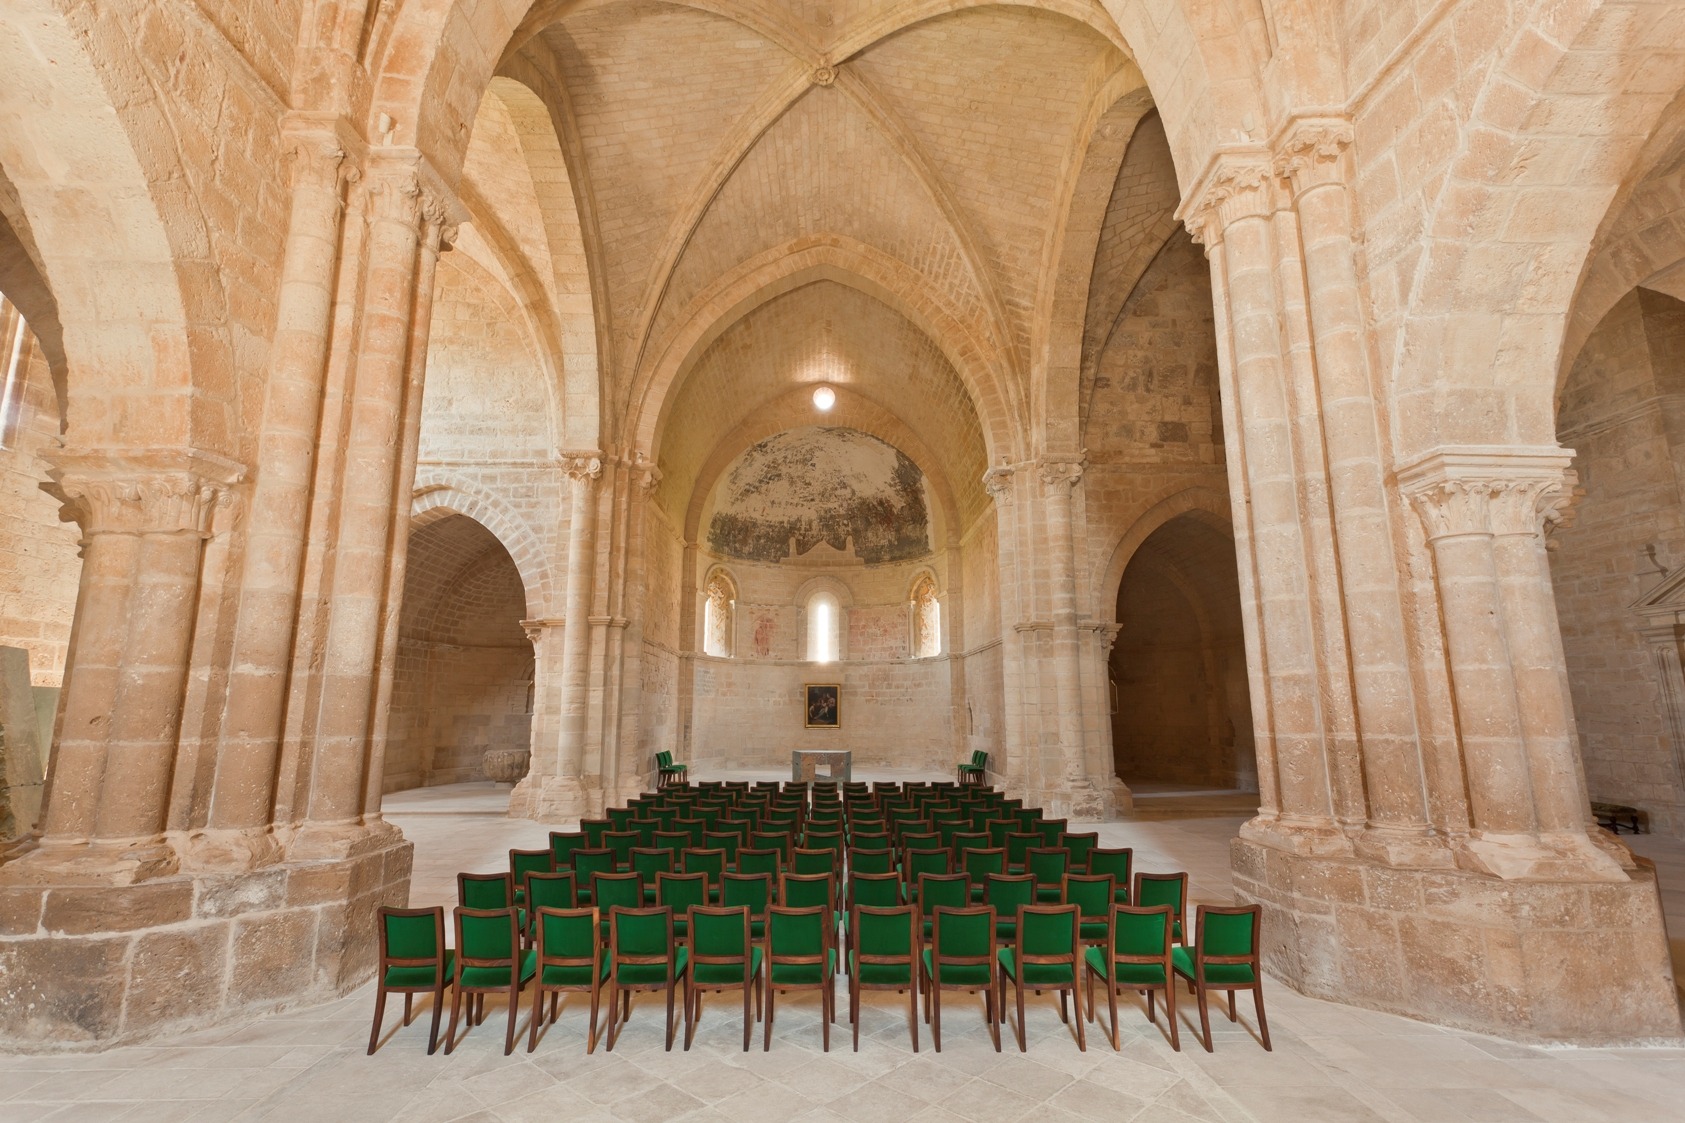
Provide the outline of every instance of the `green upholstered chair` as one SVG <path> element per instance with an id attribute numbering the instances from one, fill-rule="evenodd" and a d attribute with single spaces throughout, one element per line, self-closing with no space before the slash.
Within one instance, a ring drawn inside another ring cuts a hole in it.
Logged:
<path id="1" fill-rule="evenodd" d="M 948 850 L 939 833 L 929 827 L 928 821 L 921 820 L 912 825 L 918 829 L 904 829 L 897 836 L 898 845 L 904 856 L 910 850 Z"/>
<path id="2" fill-rule="evenodd" d="M 685 1049 L 690 1049 L 701 1013 L 702 994 L 706 992 L 719 993 L 740 989 L 743 997 L 743 1050 L 749 1050 L 754 1022 L 758 1019 L 762 1001 L 762 968 L 765 950 L 752 939 L 750 910 L 744 906 L 725 907 L 697 906 L 692 909 L 688 939 L 689 967 L 685 985 Z M 754 1010 L 750 1006 L 753 992 Z"/>
<path id="3" fill-rule="evenodd" d="M 859 1047 L 860 995 L 865 990 L 892 990 L 909 995 L 909 1026 L 914 1053 L 918 1051 L 919 998 L 918 975 L 918 958 L 922 948 L 918 910 L 909 904 L 878 908 L 858 905 L 849 912 L 848 927 L 852 944 L 845 962 L 845 970 L 849 978 L 849 1011 L 855 1052 Z"/>
<path id="4" fill-rule="evenodd" d="M 830 872 L 816 874 L 785 873 L 780 879 L 777 894 L 778 903 L 787 908 L 801 908 L 820 907 L 828 909 L 832 917 L 833 935 L 833 947 L 835 943 L 834 934 L 841 924 L 842 914 L 838 907 L 836 880 Z"/>
<path id="5" fill-rule="evenodd" d="M 604 836 L 604 846 L 614 854 L 617 868 L 623 872 L 631 870 L 631 852 L 641 846 L 639 831 L 627 829 L 607 832 Z"/>
<path id="6" fill-rule="evenodd" d="M 1098 832 L 1074 833 L 1067 832 L 1055 843 L 1070 852 L 1072 872 L 1087 872 L 1090 854 L 1100 845 Z"/>
<path id="7" fill-rule="evenodd" d="M 462 907 L 481 910 L 509 908 L 516 908 L 521 928 L 524 933 L 527 923 L 526 910 L 517 906 L 515 902 L 514 880 L 509 873 L 476 874 L 470 873 L 459 873 L 457 877 L 458 893 L 458 904 Z"/>
<path id="8" fill-rule="evenodd" d="M 674 872 L 674 862 L 675 854 L 673 850 L 651 847 L 638 847 L 631 852 L 631 869 L 643 877 L 646 904 L 654 902 L 656 894 L 656 874 Z"/>
<path id="9" fill-rule="evenodd" d="M 786 864 L 795 844 L 794 834 L 788 829 L 768 829 L 752 832 L 749 837 L 750 848 L 757 850 L 769 850 L 777 853 L 780 865 Z"/>
<path id="10" fill-rule="evenodd" d="M 902 852 L 901 873 L 907 888 L 907 897 L 911 901 L 918 878 L 925 874 L 948 874 L 953 872 L 952 852 L 943 848 L 935 848 L 906 850 Z"/>
<path id="11" fill-rule="evenodd" d="M 655 844 L 654 837 L 656 832 L 662 829 L 662 821 L 651 813 L 644 816 L 633 818 L 628 825 L 628 829 L 634 831 L 638 837 L 638 846 L 642 848 L 653 848 Z"/>
<path id="12" fill-rule="evenodd" d="M 766 912 L 774 900 L 774 879 L 769 873 L 728 872 L 723 878 L 720 904 L 725 907 L 745 907 L 749 909 L 752 937 L 759 940 L 764 934 Z"/>
<path id="13" fill-rule="evenodd" d="M 997 950 L 994 909 L 985 905 L 958 909 L 940 908 L 935 911 L 932 940 L 921 952 L 921 990 L 925 998 L 926 1016 L 931 1023 L 934 1049 L 941 1052 L 941 992 L 945 989 L 959 989 L 984 995 L 986 1019 L 997 1053 L 1000 1049 L 999 1027 L 996 1003 L 998 999 Z"/>
<path id="14" fill-rule="evenodd" d="M 1059 990 L 1061 1017 L 1068 1024 L 1071 1020 L 1067 1004 L 1067 993 L 1075 1003 L 1077 1016 L 1075 1020 L 1079 1050 L 1087 1050 L 1078 971 L 1082 968 L 1080 932 L 1081 913 L 1075 904 L 1022 906 L 1019 910 L 1013 947 L 999 949 L 1002 1008 L 1007 978 L 1013 982 L 1017 1012 L 1017 1037 L 1021 1052 L 1026 1051 L 1025 1018 L 1025 990 Z"/>
<path id="15" fill-rule="evenodd" d="M 603 849 L 606 845 L 603 840 L 604 835 L 610 831 L 616 829 L 613 823 L 606 819 L 581 819 L 580 824 L 580 832 L 587 837 L 587 849 Z"/>
<path id="16" fill-rule="evenodd" d="M 655 877 L 655 903 L 673 908 L 675 937 L 682 940 L 688 933 L 688 918 L 693 908 L 710 904 L 709 881 L 706 873 L 656 872 Z"/>
<path id="17" fill-rule="evenodd" d="M 912 902 L 918 908 L 923 919 L 922 936 L 927 941 L 932 938 L 934 922 L 934 910 L 940 907 L 958 909 L 971 904 L 969 879 L 965 873 L 933 874 L 925 873 L 919 876 L 913 887 Z"/>
<path id="18" fill-rule="evenodd" d="M 527 925 L 526 937 L 531 947 L 536 937 L 536 911 L 542 907 L 569 909 L 577 907 L 577 885 L 575 875 L 571 869 L 552 872 L 530 872 L 526 879 Z"/>
<path id="19" fill-rule="evenodd" d="M 1018 832 L 1018 825 L 1015 819 L 1000 817 L 994 817 L 987 821 L 985 829 L 989 836 L 989 845 L 993 848 L 1005 849 L 1008 835 Z"/>
<path id="20" fill-rule="evenodd" d="M 510 868 L 515 904 L 523 907 L 527 905 L 525 888 L 527 874 L 537 872 L 542 873 L 552 871 L 552 852 L 546 848 L 535 850 L 511 849 L 509 853 Z"/>
<path id="21" fill-rule="evenodd" d="M 840 830 L 814 830 L 811 826 L 803 831 L 802 847 L 809 850 L 821 849 L 831 851 L 840 863 L 847 849 L 846 835 Z"/>
<path id="22" fill-rule="evenodd" d="M 1087 870 L 1090 874 L 1110 874 L 1114 880 L 1114 903 L 1119 904 L 1131 904 L 1130 892 L 1133 881 L 1133 848 L 1097 848 L 1089 852 Z"/>
<path id="23" fill-rule="evenodd" d="M 456 1027 L 464 998 L 471 1004 L 469 1025 L 478 1024 L 484 1021 L 484 998 L 489 993 L 505 994 L 509 1005 L 504 1055 L 512 1054 L 520 992 L 536 972 L 536 952 L 523 949 L 520 922 L 515 908 L 480 909 L 459 907 L 455 910 L 456 948 L 454 988 L 450 1024 L 446 1034 L 445 1053 L 450 1055 L 456 1044 Z"/>
<path id="24" fill-rule="evenodd" d="M 688 814 L 677 815 L 672 828 L 687 835 L 688 839 L 681 848 L 701 848 L 703 844 L 703 834 L 708 829 L 707 822 L 701 815 L 701 808 L 693 805 Z"/>
<path id="25" fill-rule="evenodd" d="M 1042 836 L 1041 846 L 1050 848 L 1062 846 L 1061 840 L 1068 830 L 1068 819 L 1052 819 L 1042 818 L 1032 829 Z"/>
<path id="26" fill-rule="evenodd" d="M 740 848 L 737 853 L 737 857 L 734 869 L 737 873 L 754 875 L 761 874 L 769 876 L 774 883 L 783 870 L 783 861 L 779 851 L 775 849 Z"/>
<path id="27" fill-rule="evenodd" d="M 990 755 L 985 751 L 975 749 L 968 760 L 959 763 L 956 768 L 956 774 L 959 782 L 981 784 L 986 776 L 987 764 Z"/>
<path id="28" fill-rule="evenodd" d="M 380 958 L 376 980 L 376 1005 L 368 1048 L 370 1056 L 376 1051 L 388 993 L 404 994 L 404 1026 L 411 1021 L 413 996 L 418 993 L 432 994 L 433 1008 L 428 1048 L 429 1056 L 435 1052 L 443 1007 L 444 989 L 454 978 L 454 952 L 446 946 L 443 908 L 409 909 L 382 907 L 379 911 Z"/>
<path id="29" fill-rule="evenodd" d="M 847 864 L 850 875 L 869 873 L 879 874 L 895 872 L 895 852 L 890 848 L 852 848 L 848 851 Z"/>
<path id="30" fill-rule="evenodd" d="M 617 863 L 614 853 L 606 848 L 588 848 L 572 851 L 573 868 L 576 879 L 576 893 L 579 905 L 594 904 L 594 879 L 596 875 L 617 872 Z"/>
<path id="31" fill-rule="evenodd" d="M 886 830 L 853 830 L 849 835 L 849 844 L 852 848 L 869 850 L 888 849 L 893 851 L 895 847 L 893 835 Z"/>
<path id="32" fill-rule="evenodd" d="M 1010 942 L 1015 938 L 1017 912 L 1022 906 L 1036 904 L 1035 884 L 1033 874 L 989 874 L 985 876 L 983 901 L 995 909 L 997 916 L 997 936 L 1001 941 Z"/>
<path id="33" fill-rule="evenodd" d="M 964 855 L 970 851 L 990 848 L 990 839 L 985 831 L 966 829 L 954 833 L 951 839 L 951 849 L 955 852 L 956 860 L 963 868 Z"/>
<path id="34" fill-rule="evenodd" d="M 1060 847 L 1032 847 L 1026 850 L 1025 872 L 1031 873 L 1036 880 L 1038 901 L 1045 903 L 1057 903 L 1061 898 L 1063 880 L 1072 867 L 1069 852 Z"/>
<path id="35" fill-rule="evenodd" d="M 1132 894 L 1132 903 L 1139 906 L 1149 906 L 1167 904 L 1173 908 L 1173 941 L 1179 945 L 1186 943 L 1184 924 L 1186 905 L 1188 875 L 1184 872 L 1161 874 L 1137 872 Z"/>
<path id="36" fill-rule="evenodd" d="M 656 754 L 657 780 L 659 786 L 677 785 L 686 783 L 688 765 L 674 762 L 672 752 L 663 750 Z"/>
<path id="37" fill-rule="evenodd" d="M 1111 1024 L 1111 1041 L 1116 1051 L 1121 1049 L 1117 1015 L 1117 995 L 1123 991 L 1146 992 L 1148 1019 L 1156 1024 L 1155 993 L 1164 992 L 1172 1049 L 1179 1051 L 1179 1034 L 1175 1006 L 1172 948 L 1173 911 L 1168 904 L 1143 908 L 1117 904 L 1112 910 L 1105 943 L 1085 950 L 1089 1020 L 1096 1016 L 1094 985 L 1097 978 L 1106 986 Z"/>
<path id="38" fill-rule="evenodd" d="M 527 1051 L 532 1052 L 536 1047 L 541 1026 L 555 1023 L 558 1015 L 558 998 L 561 993 L 585 993 L 591 1001 L 586 1053 L 593 1053 L 596 1040 L 602 988 L 607 980 L 609 961 L 600 933 L 600 921 L 595 908 L 555 908 L 537 904 L 535 915 L 536 921 L 534 995 Z M 549 999 L 547 1014 L 545 999 L 547 995 Z"/>
<path id="39" fill-rule="evenodd" d="M 551 831 L 549 835 L 549 846 L 552 860 L 551 865 L 554 870 L 572 869 L 572 854 L 576 850 L 589 848 L 589 841 L 584 832 L 563 832 Z"/>
<path id="40" fill-rule="evenodd" d="M 738 850 L 742 847 L 743 835 L 736 831 L 724 831 L 711 830 L 703 832 L 701 849 L 718 851 L 724 854 L 727 865 L 734 865 Z"/>
<path id="41" fill-rule="evenodd" d="M 1260 953 L 1262 909 L 1260 905 L 1223 907 L 1199 906 L 1192 949 L 1182 946 L 1172 948 L 1172 962 L 1175 973 L 1185 979 L 1194 992 L 1199 1008 L 1202 1042 L 1207 1052 L 1214 1051 L 1208 1013 L 1208 994 L 1214 989 L 1228 992 L 1228 1018 L 1236 1022 L 1235 992 L 1248 989 L 1253 993 L 1261 1043 L 1267 1052 L 1272 1050 L 1262 996 Z"/>
<path id="42" fill-rule="evenodd" d="M 654 833 L 652 847 L 670 850 L 676 855 L 683 850 L 689 848 L 693 845 L 689 831 L 683 829 L 659 830 Z"/>
<path id="43" fill-rule="evenodd" d="M 1041 837 L 1038 833 L 1021 831 L 1007 833 L 1004 838 L 1004 847 L 1007 853 L 1007 863 L 1010 870 L 1017 872 L 1027 872 L 1028 850 L 1041 847 Z"/>
<path id="44" fill-rule="evenodd" d="M 1084 945 L 1103 944 L 1106 939 L 1115 901 L 1114 884 L 1109 874 L 1067 874 L 1063 880 L 1060 903 L 1077 904 L 1081 914 L 1080 939 Z"/>
<path id="45" fill-rule="evenodd" d="M 729 857 L 723 849 L 711 848 L 694 848 L 682 851 L 680 855 L 680 871 L 687 873 L 705 873 L 708 877 L 710 902 L 717 902 L 723 877 L 729 867 Z"/>
<path id="46" fill-rule="evenodd" d="M 1005 850 L 997 848 L 979 848 L 966 850 L 961 853 L 962 868 L 970 883 L 971 898 L 975 902 L 983 901 L 987 877 L 992 874 L 1005 874 Z"/>
<path id="47" fill-rule="evenodd" d="M 666 1022 L 665 1049 L 670 1052 L 676 1028 L 674 1009 L 676 996 L 688 969 L 688 949 L 675 944 L 672 909 L 664 906 L 646 908 L 611 908 L 609 915 L 610 928 L 609 1021 L 607 1049 L 612 1051 L 617 1040 L 620 1026 L 629 1019 L 632 993 L 663 991 L 666 996 Z"/>
<path id="48" fill-rule="evenodd" d="M 619 908 L 637 909 L 646 905 L 642 875 L 632 871 L 622 872 L 593 874 L 592 883 L 592 903 L 599 910 L 600 922 L 605 939 L 609 933 L 612 910 Z"/>
<path id="49" fill-rule="evenodd" d="M 604 817 L 610 821 L 612 832 L 625 832 L 631 830 L 631 823 L 633 818 L 637 817 L 637 812 L 635 808 L 625 807 L 612 807 L 605 810 Z"/>
<path id="50" fill-rule="evenodd" d="M 822 904 L 815 907 L 772 906 L 768 911 L 766 925 L 766 997 L 763 1051 L 769 1050 L 775 1017 L 777 995 L 788 991 L 815 990 L 821 997 L 823 1051 L 829 1051 L 829 1027 L 835 1018 L 835 979 L 836 953 L 834 945 L 835 915 L 829 906 Z"/>
<path id="51" fill-rule="evenodd" d="M 800 875 L 834 875 L 839 872 L 841 864 L 839 852 L 827 849 L 796 848 L 791 852 L 787 868 L 789 873 Z"/>

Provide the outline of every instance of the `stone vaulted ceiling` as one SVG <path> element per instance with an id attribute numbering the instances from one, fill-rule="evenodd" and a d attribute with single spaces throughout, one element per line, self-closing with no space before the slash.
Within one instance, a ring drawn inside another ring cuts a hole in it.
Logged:
<path id="1" fill-rule="evenodd" d="M 1024 397 L 1039 308 L 1047 303 L 1060 216 L 1102 86 L 1139 85 L 1133 63 L 1071 4 L 1075 18 L 1012 6 L 973 6 L 923 19 L 911 9 L 885 16 L 882 5 L 841 0 L 685 2 L 613 0 L 607 3 L 538 5 L 510 57 L 510 69 L 542 73 L 559 130 L 574 138 L 570 166 L 592 249 L 608 376 L 619 409 L 639 410 L 635 389 L 688 322 L 742 314 L 709 304 L 724 279 L 756 260 L 818 241 L 897 263 L 909 285 L 939 303 L 981 351 L 998 358 Z M 958 345 L 937 339 L 952 361 Z"/>

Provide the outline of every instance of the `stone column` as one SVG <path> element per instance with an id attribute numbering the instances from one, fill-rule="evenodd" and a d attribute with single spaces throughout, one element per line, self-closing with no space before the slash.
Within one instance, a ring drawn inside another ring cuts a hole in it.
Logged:
<path id="1" fill-rule="evenodd" d="M 58 491 L 70 501 L 84 529 L 83 568 L 71 653 L 64 685 L 60 739 L 48 775 L 41 857 L 52 865 L 50 855 L 124 882 L 173 873 L 176 855 L 163 841 L 197 605 L 201 559 L 214 508 L 243 473 L 238 465 L 211 454 L 189 450 L 77 451 L 46 453 Z"/>
<path id="2" fill-rule="evenodd" d="M 300 114 L 290 117 L 285 124 L 292 158 L 292 193 L 253 486 L 219 756 L 209 815 L 211 830 L 250 832 L 268 827 L 274 811 L 276 775 L 305 548 L 340 245 L 344 151 L 331 122 Z M 252 856 L 272 859 L 279 851 L 249 840 Z"/>
<path id="3" fill-rule="evenodd" d="M 1097 786 L 1089 772 L 1084 727 L 1081 638 L 1078 632 L 1073 494 L 1083 475 L 1084 459 L 1043 459 L 1039 476 L 1045 490 L 1052 636 L 1055 665 L 1056 722 L 1060 753 L 1060 774 L 1051 800 L 1057 813 L 1084 820 L 1108 817 L 1111 810 L 1108 790 Z"/>
<path id="4" fill-rule="evenodd" d="M 1571 706 L 1560 671 L 1561 649 L 1550 579 L 1543 554 L 1543 523 L 1563 489 L 1563 473 L 1573 453 L 1559 449 L 1440 449 L 1399 472 L 1400 483 L 1421 517 L 1432 549 L 1469 792 L 1472 831 L 1466 845 L 1466 864 L 1501 878 L 1588 878 L 1624 881 L 1626 874 L 1585 833 L 1584 795 L 1575 761 Z"/>
<path id="5" fill-rule="evenodd" d="M 1256 603 L 1243 602 L 1249 657 L 1261 671 L 1253 710 L 1260 746 L 1273 739 L 1273 769 L 1279 809 L 1274 818 L 1264 811 L 1246 830 L 1276 845 L 1308 853 L 1338 853 L 1350 849 L 1344 835 L 1336 829 L 1315 626 L 1312 617 L 1305 526 L 1281 324 L 1282 309 L 1275 274 L 1277 256 L 1272 219 L 1276 204 L 1273 171 L 1261 153 L 1223 156 L 1194 200 L 1187 222 L 1213 261 L 1213 289 L 1222 294 L 1227 323 L 1219 322 L 1219 335 L 1227 334 L 1228 363 L 1220 363 L 1223 399 L 1233 402 L 1238 427 L 1227 434 L 1231 474 L 1236 526 L 1249 525 L 1248 554 L 1240 557 L 1243 597 L 1250 586 Z"/>
<path id="6" fill-rule="evenodd" d="M 595 483 L 603 473 L 602 459 L 594 454 L 575 454 L 565 459 L 565 469 L 571 484 L 570 515 L 564 609 L 566 624 L 561 664 L 561 686 L 557 773 L 547 779 L 541 809 L 544 814 L 571 818 L 590 813 L 584 781 L 590 678 L 590 608 L 595 542 Z"/>
<path id="7" fill-rule="evenodd" d="M 1430 839 L 1424 768 L 1417 731 L 1390 510 L 1383 475 L 1388 458 L 1375 408 L 1376 389 L 1371 379 L 1354 248 L 1345 154 L 1353 139 L 1350 124 L 1337 118 L 1299 121 L 1287 135 L 1278 168 L 1291 184 L 1301 240 L 1316 369 L 1320 429 L 1328 460 L 1328 483 L 1344 622 L 1348 635 L 1366 801 L 1367 829 L 1359 844 L 1392 864 L 1445 866 L 1452 860 L 1439 841 Z"/>
<path id="8" fill-rule="evenodd" d="M 380 652 L 388 601 L 402 593 L 389 587 L 392 525 L 400 513 L 399 468 L 402 457 L 406 381 L 426 207 L 416 156 L 402 150 L 371 157 L 369 171 L 370 212 L 360 342 L 350 394 L 350 421 L 340 482 L 340 508 L 329 583 L 329 619 L 322 657 L 321 695 L 317 713 L 307 818 L 327 830 L 314 832 L 328 839 L 338 825 L 357 824 L 362 817 Z"/>
<path id="9" fill-rule="evenodd" d="M 1018 551 L 1020 505 L 1014 502 L 1015 469 L 1005 464 L 987 471 L 982 482 L 995 504 L 999 581 L 1004 741 L 991 749 L 990 767 L 1010 793 L 1025 796 L 1030 783 L 1028 740 L 1029 717 L 1025 708 L 1024 638 L 1018 627 L 1024 619 L 1025 576 L 1020 569 Z"/>
<path id="10" fill-rule="evenodd" d="M 565 638 L 564 618 L 534 618 L 521 621 L 521 625 L 534 650 L 534 688 L 533 711 L 529 740 L 531 758 L 527 775 L 519 781 L 511 795 L 509 813 L 511 817 L 537 819 L 542 817 L 539 809 L 546 779 L 557 775 L 560 733 L 561 668 Z"/>

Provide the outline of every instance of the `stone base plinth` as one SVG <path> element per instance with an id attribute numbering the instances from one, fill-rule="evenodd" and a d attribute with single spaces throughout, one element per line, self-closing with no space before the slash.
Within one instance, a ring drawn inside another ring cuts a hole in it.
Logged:
<path id="1" fill-rule="evenodd" d="M 316 861 L 289 861 L 247 872 L 178 874 L 128 885 L 54 884 L 51 870 L 41 868 L 39 851 L 0 868 L 0 1053 L 104 1049 L 168 1032 L 183 1032 L 288 1007 L 333 1000 L 368 981 L 379 957 L 376 912 L 381 905 L 407 905 L 413 847 L 393 830 L 372 833 L 369 846 L 344 858 Z"/>
<path id="2" fill-rule="evenodd" d="M 604 791 L 599 787 L 587 786 L 576 779 L 567 779 L 530 772 L 512 790 L 508 813 L 510 817 L 531 819 L 542 822 L 555 822 L 600 816 L 604 809 Z"/>
<path id="3" fill-rule="evenodd" d="M 1307 995 L 1524 1041 L 1610 1044 L 1679 1040 L 1682 1025 L 1654 875 L 1643 869 L 1630 871 L 1626 881 L 1519 881 L 1456 870 L 1397 869 L 1353 859 L 1296 855 L 1244 838 L 1230 844 L 1238 900 L 1265 906 L 1263 960 L 1269 974 Z"/>

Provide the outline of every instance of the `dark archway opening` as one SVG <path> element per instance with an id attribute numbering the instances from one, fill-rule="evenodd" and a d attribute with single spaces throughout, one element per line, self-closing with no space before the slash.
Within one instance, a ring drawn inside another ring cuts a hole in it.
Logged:
<path id="1" fill-rule="evenodd" d="M 520 622 L 527 616 L 526 590 L 510 554 L 492 533 L 472 518 L 452 513 L 412 529 L 408 554 L 383 790 L 387 791 L 488 779 L 486 753 L 496 750 L 524 751 L 530 748 L 535 655 Z"/>
<path id="2" fill-rule="evenodd" d="M 1117 607 L 1120 630 L 1110 660 L 1114 688 L 1113 745 L 1116 775 L 1133 788 L 1173 787 L 1256 791 L 1257 769 L 1247 678 L 1234 542 L 1198 513 L 1173 518 L 1149 535 L 1128 563 L 1119 590 Z"/>

